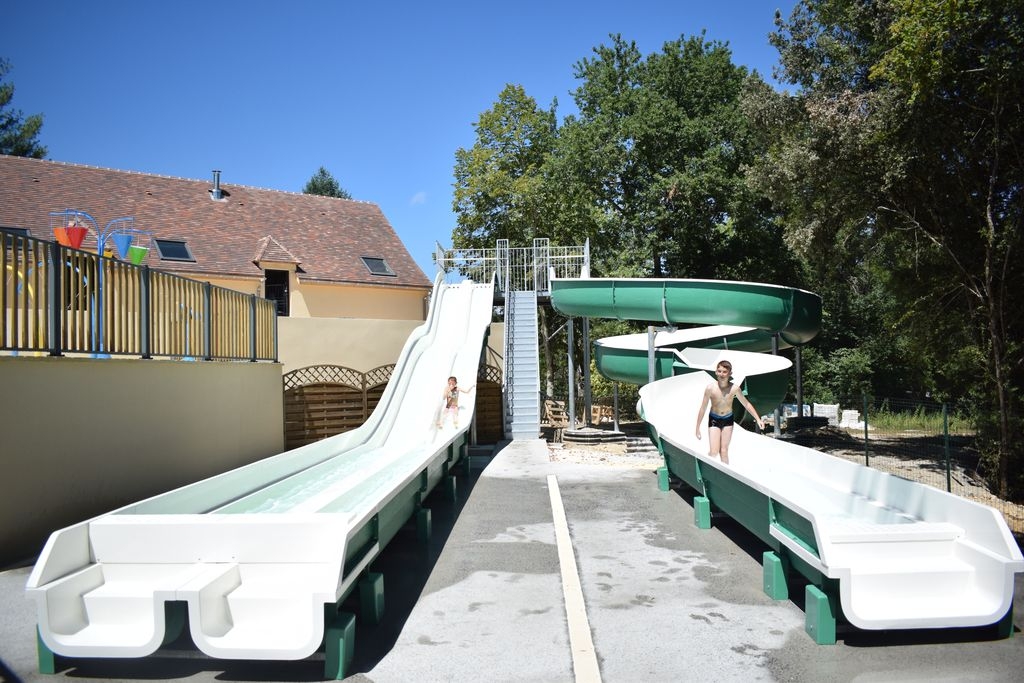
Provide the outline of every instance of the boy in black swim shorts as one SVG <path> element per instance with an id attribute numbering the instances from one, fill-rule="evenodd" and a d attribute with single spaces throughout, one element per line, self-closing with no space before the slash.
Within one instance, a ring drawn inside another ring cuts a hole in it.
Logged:
<path id="1" fill-rule="evenodd" d="M 734 424 L 732 405 L 734 399 L 739 400 L 748 413 L 754 416 L 759 427 L 764 430 L 764 422 L 754 407 L 741 391 L 739 386 L 732 383 L 732 367 L 730 361 L 720 360 L 716 367 L 715 375 L 717 381 L 709 384 L 705 390 L 697 418 L 696 437 L 701 439 L 701 425 L 705 410 L 710 406 L 708 421 L 709 443 L 709 456 L 720 456 L 723 463 L 728 464 L 728 450 L 732 435 Z"/>

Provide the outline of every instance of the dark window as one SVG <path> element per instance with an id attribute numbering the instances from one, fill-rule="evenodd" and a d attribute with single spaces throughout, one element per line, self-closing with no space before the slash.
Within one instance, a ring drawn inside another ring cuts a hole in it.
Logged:
<path id="1" fill-rule="evenodd" d="M 365 257 L 360 257 L 372 275 L 394 276 L 395 274 L 385 260 L 386 259 L 375 257 Z"/>
<path id="2" fill-rule="evenodd" d="M 287 317 L 289 314 L 289 272 L 278 270 L 264 270 L 265 284 L 264 288 L 266 299 L 276 301 L 278 316 Z"/>
<path id="3" fill-rule="evenodd" d="M 165 260 L 184 261 L 194 262 L 196 260 L 191 253 L 186 241 L 159 239 L 154 239 L 160 258 Z"/>

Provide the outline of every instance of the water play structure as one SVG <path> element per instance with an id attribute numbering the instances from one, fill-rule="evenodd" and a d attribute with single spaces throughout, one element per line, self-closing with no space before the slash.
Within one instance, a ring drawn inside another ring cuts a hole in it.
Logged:
<path id="1" fill-rule="evenodd" d="M 843 619 L 857 628 L 874 630 L 996 626 L 1001 636 L 1011 633 L 1014 574 L 1024 570 L 1024 559 L 1000 513 L 990 507 L 892 475 L 787 442 L 735 427 L 728 465 L 708 455 L 707 425 L 700 425 L 703 439 L 696 438 L 696 415 L 719 358 L 731 361 L 735 378 L 761 413 L 772 411 L 785 396 L 790 360 L 759 352 L 809 342 L 817 333 L 821 315 L 820 298 L 803 290 L 754 283 L 699 280 L 567 279 L 552 281 L 552 306 L 567 315 L 695 324 L 708 327 L 609 338 L 596 342 L 595 362 L 608 378 L 641 384 L 639 410 L 666 461 L 658 482 L 667 491 L 671 473 L 694 489 L 695 522 L 704 529 L 710 526 L 712 508 L 730 515 L 770 547 L 764 557 L 764 590 L 775 599 L 787 599 L 794 571 L 805 578 L 806 629 L 818 643 L 835 643 L 837 621 Z"/>
<path id="2" fill-rule="evenodd" d="M 359 428 L 154 497 L 52 533 L 30 576 L 26 590 L 37 606 L 41 658 L 53 653 L 71 657 L 141 657 L 152 653 L 187 628 L 197 648 L 211 657 L 246 659 L 303 659 L 326 643 L 328 674 L 344 669 L 345 649 L 351 650 L 355 616 L 338 613 L 338 605 L 357 588 L 369 614 L 379 609 L 382 598 L 380 579 L 366 568 L 410 517 L 429 530 L 429 511 L 421 506 L 425 496 L 440 484 L 453 490 L 452 466 L 465 456 L 473 408 L 472 393 L 463 402 L 458 428 L 435 429 L 435 419 L 447 376 L 463 377 L 467 387 L 475 378 L 492 313 L 494 285 L 465 281 L 452 285 L 438 275 L 426 322 L 408 338 L 376 410 Z"/>
<path id="3" fill-rule="evenodd" d="M 369 619 L 380 613 L 383 580 L 368 567 L 408 519 L 430 528 L 423 498 L 440 484 L 453 491 L 452 467 L 466 455 L 474 396 L 467 396 L 458 429 L 435 429 L 441 395 L 449 374 L 468 387 L 476 375 L 495 300 L 494 284 L 449 283 L 439 274 L 426 322 L 409 337 L 377 408 L 360 428 L 154 497 L 53 533 L 29 577 L 27 592 L 37 605 L 41 669 L 53 668 L 52 657 L 139 657 L 151 654 L 187 628 L 196 647 L 211 657 L 245 659 L 301 659 L 324 647 L 327 675 L 341 678 L 353 643 L 355 617 L 338 609 L 355 590 Z M 554 262 L 545 242 L 521 273 L 533 286 L 522 310 L 535 312 L 537 291 L 549 292 L 553 306 L 563 314 L 704 326 L 599 340 L 595 356 L 599 370 L 611 379 L 642 384 L 640 409 L 665 460 L 657 482 L 666 491 L 671 473 L 695 489 L 694 510 L 698 526 L 710 527 L 712 509 L 731 515 L 769 546 L 764 558 L 765 591 L 784 600 L 795 572 L 806 578 L 807 631 L 820 643 L 834 642 L 838 619 L 867 630 L 996 625 L 1008 634 L 1015 573 L 1024 571 L 1024 560 L 1001 516 L 990 508 L 928 487 L 736 427 L 729 466 L 707 456 L 707 433 L 696 438 L 695 421 L 701 395 L 719 358 L 726 357 L 753 404 L 767 413 L 785 398 L 791 361 L 765 351 L 808 343 L 819 331 L 821 299 L 804 290 L 752 283 L 699 280 L 604 279 L 576 278 L 550 278 L 547 263 Z M 536 367 L 536 322 L 519 351 L 506 347 L 507 360 L 529 347 L 517 376 Z M 507 254 L 495 270 L 503 292 L 511 293 Z M 509 295 L 507 308 L 524 304 Z M 536 439 L 537 427 L 521 428 Z"/>

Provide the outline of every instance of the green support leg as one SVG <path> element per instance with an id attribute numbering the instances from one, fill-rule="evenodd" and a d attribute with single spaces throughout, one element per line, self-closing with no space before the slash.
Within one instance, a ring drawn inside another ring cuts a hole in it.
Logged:
<path id="1" fill-rule="evenodd" d="M 806 588 L 805 595 L 805 630 L 812 638 L 817 645 L 831 645 L 836 643 L 836 621 L 833 600 L 816 586 L 808 584 Z"/>
<path id="2" fill-rule="evenodd" d="M 788 582 L 788 564 L 784 557 L 781 557 L 771 550 L 763 553 L 763 587 L 765 594 L 774 600 L 785 600 L 789 599 Z"/>
<path id="3" fill-rule="evenodd" d="M 454 476 L 446 475 L 444 478 L 444 495 L 449 502 L 455 503 L 458 499 L 457 486 L 457 482 Z"/>
<path id="4" fill-rule="evenodd" d="M 324 674 L 326 679 L 340 680 L 346 678 L 346 672 L 354 656 L 355 616 L 350 613 L 339 613 L 327 622 L 325 633 L 325 653 Z"/>
<path id="5" fill-rule="evenodd" d="M 701 529 L 711 529 L 711 521 L 710 500 L 704 496 L 696 496 L 694 499 L 694 517 L 695 525 Z"/>
<path id="6" fill-rule="evenodd" d="M 667 467 L 661 467 L 657 470 L 658 482 L 658 487 L 660 491 L 670 491 L 670 482 L 669 471 Z"/>
<path id="7" fill-rule="evenodd" d="M 379 624 L 383 616 L 384 608 L 384 577 L 382 573 L 376 572 L 368 572 L 365 577 L 360 580 L 358 589 L 361 609 L 360 616 L 366 623 L 373 625 Z"/>
<path id="8" fill-rule="evenodd" d="M 432 514 L 430 508 L 420 508 L 416 513 L 416 521 L 417 537 L 421 544 L 425 545 L 429 544 L 432 534 Z"/>
<path id="9" fill-rule="evenodd" d="M 38 668 L 40 673 L 51 675 L 56 673 L 56 655 L 46 645 L 43 641 L 37 626 L 37 646 Z"/>

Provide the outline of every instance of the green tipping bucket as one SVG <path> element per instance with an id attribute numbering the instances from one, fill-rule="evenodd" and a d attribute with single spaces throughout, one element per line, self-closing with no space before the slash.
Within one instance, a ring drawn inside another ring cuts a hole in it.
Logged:
<path id="1" fill-rule="evenodd" d="M 149 247 L 135 245 L 131 245 L 128 249 L 128 254 L 127 254 L 129 262 L 135 265 L 140 265 L 145 259 L 149 251 Z"/>

